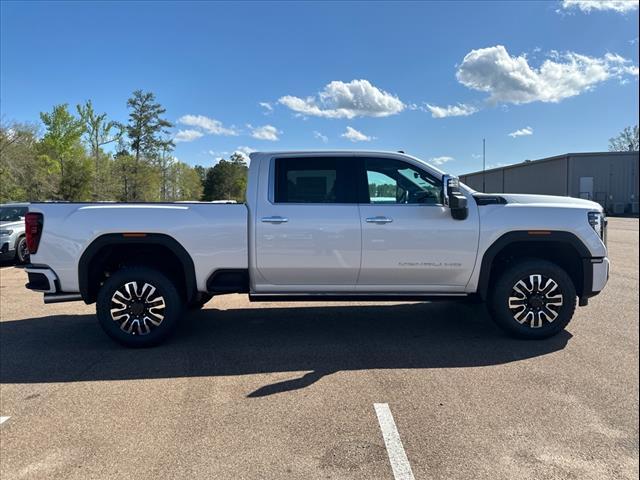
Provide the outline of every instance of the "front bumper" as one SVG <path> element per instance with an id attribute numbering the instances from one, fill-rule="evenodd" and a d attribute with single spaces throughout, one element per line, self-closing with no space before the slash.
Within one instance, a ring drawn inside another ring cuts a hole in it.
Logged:
<path id="1" fill-rule="evenodd" d="M 603 257 L 601 262 L 596 263 L 592 263 L 593 267 L 593 274 L 592 291 L 599 292 L 603 290 L 607 283 L 609 278 L 610 264 L 608 257 Z"/>
<path id="2" fill-rule="evenodd" d="M 582 293 L 580 296 L 580 305 L 586 305 L 588 299 L 597 295 L 602 291 L 608 282 L 610 269 L 610 263 L 608 257 L 598 257 L 594 258 L 583 258 L 583 286 Z"/>

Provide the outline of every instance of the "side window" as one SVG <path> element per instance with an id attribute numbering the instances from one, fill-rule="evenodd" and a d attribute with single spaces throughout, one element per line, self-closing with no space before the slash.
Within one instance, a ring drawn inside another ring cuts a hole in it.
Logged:
<path id="1" fill-rule="evenodd" d="M 378 204 L 430 204 L 434 205 L 442 203 L 441 197 L 442 183 L 424 171 L 405 162 L 393 159 L 373 158 L 365 160 L 365 169 L 367 177 L 369 199 L 369 203 Z"/>
<path id="2" fill-rule="evenodd" d="M 353 163 L 350 158 L 327 157 L 303 157 L 299 158 L 281 158 L 275 160 L 275 182 L 274 199 L 276 203 L 356 203 L 356 192 L 354 188 L 348 188 L 349 184 L 354 185 L 352 179 Z"/>

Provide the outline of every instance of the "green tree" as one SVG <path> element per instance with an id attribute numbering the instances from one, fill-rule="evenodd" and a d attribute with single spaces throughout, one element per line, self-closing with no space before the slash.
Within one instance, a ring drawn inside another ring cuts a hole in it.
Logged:
<path id="1" fill-rule="evenodd" d="M 40 117 L 45 126 L 46 132 L 39 144 L 40 158 L 45 163 L 53 162 L 56 166 L 59 179 L 57 196 L 62 199 L 74 201 L 87 199 L 90 195 L 90 183 L 93 172 L 92 167 L 86 156 L 81 140 L 84 130 L 83 122 L 72 115 L 68 110 L 68 104 L 54 105 L 52 112 L 41 112 Z"/>
<path id="2" fill-rule="evenodd" d="M 94 200 L 106 200 L 111 198 L 110 185 L 111 187 L 111 172 L 110 157 L 102 149 L 102 147 L 118 140 L 122 135 L 123 126 L 117 122 L 107 120 L 107 113 L 97 114 L 94 109 L 91 100 L 87 100 L 84 105 L 77 105 L 77 110 L 81 120 L 84 125 L 84 134 L 89 145 L 92 158 L 93 158 L 94 178 L 92 196 Z"/>
<path id="3" fill-rule="evenodd" d="M 640 134 L 638 125 L 633 126 L 635 127 L 628 126 L 617 136 L 609 139 L 609 151 L 638 151 L 640 146 Z"/>
<path id="4" fill-rule="evenodd" d="M 205 180 L 206 180 L 207 168 L 200 165 L 197 165 L 193 167 L 193 168 L 197 175 L 198 175 L 202 189 L 204 188 Z"/>
<path id="5" fill-rule="evenodd" d="M 173 148 L 171 144 L 165 143 L 162 148 L 154 163 L 158 170 L 160 177 L 160 199 L 163 201 L 170 201 L 171 197 L 172 183 L 172 170 L 176 162 L 176 160 L 172 153 Z"/>
<path id="6" fill-rule="evenodd" d="M 139 182 L 143 178 L 140 173 L 145 170 L 158 153 L 169 148 L 173 147 L 173 142 L 166 139 L 168 128 L 172 127 L 171 123 L 161 116 L 167 111 L 157 102 L 153 93 L 136 90 L 126 104 L 130 110 L 128 123 L 126 127 L 126 131 L 130 142 L 130 146 L 134 160 L 133 167 L 133 181 L 130 192 L 132 200 L 139 200 L 145 195 Z"/>
<path id="7" fill-rule="evenodd" d="M 166 200 L 175 201 L 199 200 L 202 194 L 202 185 L 198 173 L 188 165 L 182 162 L 176 161 L 171 166 L 168 173 L 169 180 L 167 183 L 167 196 Z"/>
<path id="8" fill-rule="evenodd" d="M 243 201 L 245 196 L 248 170 L 247 166 L 242 155 L 234 153 L 229 160 L 222 159 L 213 167 L 207 171 L 204 186 L 203 199 L 208 201 L 215 200 L 230 200 Z"/>
<path id="9" fill-rule="evenodd" d="M 113 165 L 112 169 L 115 181 L 113 187 L 113 193 L 117 201 L 126 201 L 130 198 L 133 179 L 133 165 L 134 159 L 125 148 L 120 148 L 114 157 Z"/>
<path id="10" fill-rule="evenodd" d="M 34 125 L 17 123 L 0 125 L 0 202 L 15 201 L 33 201 L 53 198 L 58 188 L 56 173 L 58 167 L 46 157 L 38 154 L 38 127 Z"/>
<path id="11" fill-rule="evenodd" d="M 135 157 L 125 150 L 120 150 L 114 157 L 112 169 L 112 174 L 115 181 L 113 187 L 113 195 L 117 201 L 125 202 L 138 201 L 156 201 L 160 200 L 159 192 L 160 190 L 160 176 L 157 168 L 147 162 L 136 163 Z M 136 189 L 136 195 L 132 192 Z"/>

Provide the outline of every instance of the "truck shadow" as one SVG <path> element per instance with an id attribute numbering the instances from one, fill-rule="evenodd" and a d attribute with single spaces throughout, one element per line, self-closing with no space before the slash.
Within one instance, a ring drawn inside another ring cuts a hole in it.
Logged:
<path id="1" fill-rule="evenodd" d="M 567 331 L 545 341 L 522 341 L 507 337 L 496 328 L 481 307 L 445 302 L 388 305 L 326 306 L 291 308 L 267 306 L 233 310 L 208 309 L 186 315 L 173 338 L 161 346 L 149 349 L 127 349 L 112 342 L 102 331 L 93 315 L 55 316 L 0 322 L 0 383 L 40 383 L 240 375 L 273 372 L 305 372 L 298 378 L 265 386 L 251 393 L 248 397 L 258 397 L 303 388 L 334 372 L 349 370 L 462 368 L 503 364 L 548 354 L 563 349 L 571 337 Z"/>

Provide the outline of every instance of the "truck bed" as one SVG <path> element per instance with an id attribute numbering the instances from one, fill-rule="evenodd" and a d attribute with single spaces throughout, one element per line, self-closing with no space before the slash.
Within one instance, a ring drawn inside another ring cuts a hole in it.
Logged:
<path id="1" fill-rule="evenodd" d="M 44 213 L 43 233 L 37 253 L 31 257 L 31 263 L 48 265 L 58 274 L 62 292 L 79 292 L 78 263 L 82 253 L 97 237 L 107 234 L 133 234 L 139 232 L 164 234 L 172 237 L 182 245 L 192 258 L 194 264 L 197 284 L 200 290 L 206 290 L 206 280 L 213 271 L 219 269 L 244 269 L 248 268 L 247 233 L 247 207 L 243 204 L 217 204 L 196 202 L 162 203 L 46 203 L 30 204 L 29 211 Z"/>

